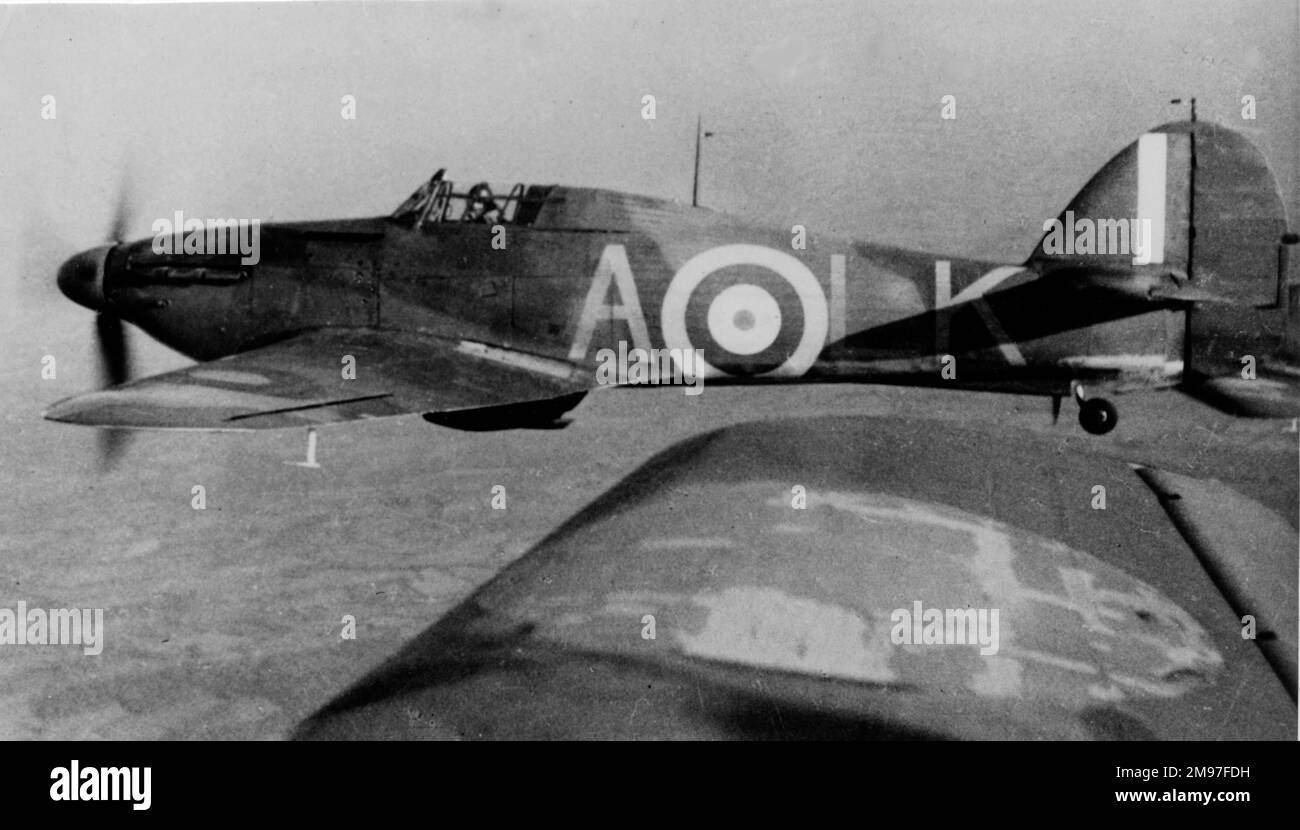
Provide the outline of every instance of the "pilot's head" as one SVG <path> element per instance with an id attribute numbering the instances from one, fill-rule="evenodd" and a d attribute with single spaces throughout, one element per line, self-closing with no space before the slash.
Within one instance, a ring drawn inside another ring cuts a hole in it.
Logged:
<path id="1" fill-rule="evenodd" d="M 472 207 L 477 210 L 490 209 L 495 206 L 492 200 L 492 193 L 489 185 L 485 182 L 480 182 L 472 187 L 469 194 Z"/>

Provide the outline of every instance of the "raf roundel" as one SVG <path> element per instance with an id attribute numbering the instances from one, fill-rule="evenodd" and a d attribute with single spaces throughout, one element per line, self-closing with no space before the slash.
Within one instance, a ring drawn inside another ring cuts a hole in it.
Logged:
<path id="1" fill-rule="evenodd" d="M 757 245 L 735 244 L 712 248 L 691 258 L 677 271 L 664 296 L 661 315 L 663 339 L 669 349 L 703 348 L 706 359 L 702 362 L 705 376 L 749 374 L 754 376 L 795 377 L 805 374 L 812 366 L 825 345 L 829 324 L 826 298 L 815 275 L 797 258 L 781 251 Z M 745 280 L 726 286 L 710 297 L 705 282 L 717 272 L 737 266 L 756 266 L 774 273 L 780 280 L 770 289 L 762 285 L 772 278 Z M 692 303 L 707 304 L 707 309 L 693 310 Z M 691 323 L 691 317 L 702 317 L 702 326 Z M 794 344 L 782 352 L 781 343 Z M 746 373 L 745 367 L 757 368 Z"/>

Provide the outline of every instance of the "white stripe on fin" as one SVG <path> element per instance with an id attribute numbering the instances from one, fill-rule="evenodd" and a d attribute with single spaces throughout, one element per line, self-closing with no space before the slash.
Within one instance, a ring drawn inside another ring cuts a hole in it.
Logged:
<path id="1" fill-rule="evenodd" d="M 1146 133 L 1140 137 L 1138 144 L 1137 174 L 1138 184 L 1136 219 L 1140 223 L 1144 220 L 1149 220 L 1145 249 L 1142 254 L 1133 256 L 1133 264 L 1164 263 L 1167 167 L 1167 133 Z"/>

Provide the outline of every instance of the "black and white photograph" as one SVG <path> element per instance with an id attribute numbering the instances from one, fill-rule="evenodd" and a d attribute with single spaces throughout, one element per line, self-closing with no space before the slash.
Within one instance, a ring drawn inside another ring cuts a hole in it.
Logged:
<path id="1" fill-rule="evenodd" d="M 391 2 L 0 4 L 0 737 L 12 742 L 415 741 L 1296 741 L 1300 488 L 1300 6 L 1292 0 L 1034 2 L 639 0 Z M 1250 779 L 1200 780 L 1195 767 L 1114 768 L 1116 800 L 1249 801 Z M 50 800 L 123 799 L 147 810 L 147 786 L 76 761 L 51 772 Z"/>

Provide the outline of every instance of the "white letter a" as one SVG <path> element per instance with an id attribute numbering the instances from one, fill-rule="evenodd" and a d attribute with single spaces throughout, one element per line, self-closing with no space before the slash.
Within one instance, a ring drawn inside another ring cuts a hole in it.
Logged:
<path id="1" fill-rule="evenodd" d="M 569 356 L 571 362 L 584 360 L 598 321 L 626 319 L 634 347 L 649 350 L 651 346 L 634 279 L 624 245 L 607 245 L 602 254 L 587 295 Z M 607 305 L 606 300 L 611 280 L 616 283 L 621 303 Z"/>

